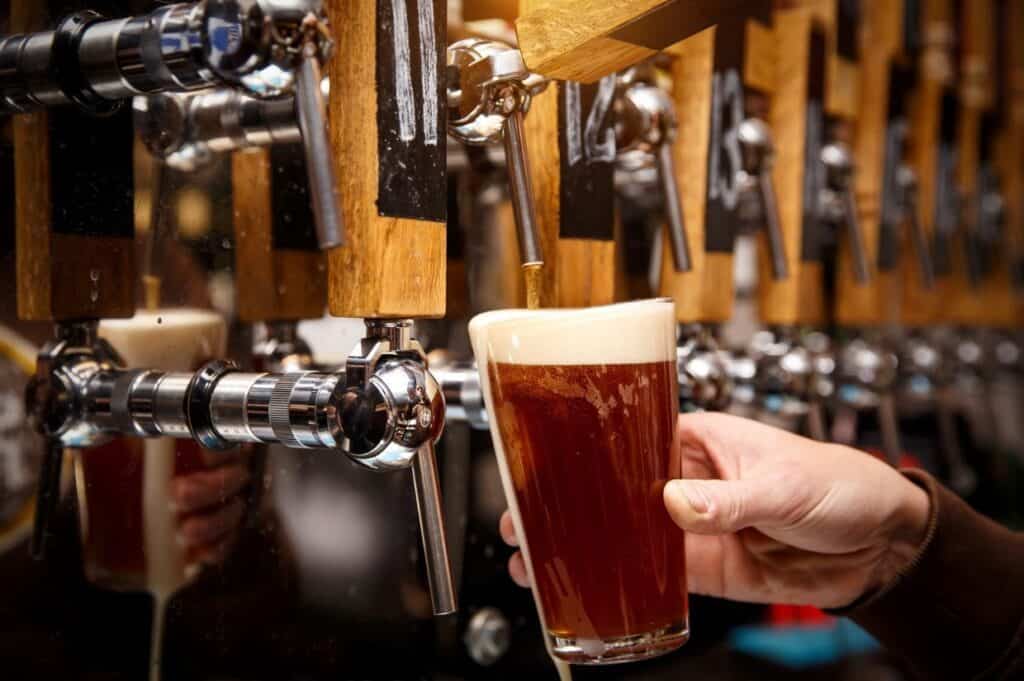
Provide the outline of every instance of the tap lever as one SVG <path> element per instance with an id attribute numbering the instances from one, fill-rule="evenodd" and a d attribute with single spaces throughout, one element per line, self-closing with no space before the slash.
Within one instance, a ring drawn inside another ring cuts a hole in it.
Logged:
<path id="1" fill-rule="evenodd" d="M 321 92 L 322 77 L 320 65 L 327 57 L 321 53 L 321 45 L 330 46 L 329 38 L 319 39 L 326 34 L 326 29 L 314 14 L 309 14 L 303 21 L 303 30 L 308 34 L 301 44 L 301 55 L 297 68 L 295 90 L 295 107 L 305 153 L 306 167 L 313 209 L 318 245 L 323 250 L 344 245 L 343 221 L 338 194 L 334 158 L 328 136 L 325 105 Z"/>
<path id="2" fill-rule="evenodd" d="M 923 286 L 927 289 L 933 289 L 935 280 L 935 270 L 928 237 L 924 230 L 919 211 L 917 179 L 915 171 L 905 164 L 901 164 L 897 172 L 897 181 L 902 191 L 902 202 L 906 218 L 910 224 L 911 237 L 918 260 L 918 266 Z"/>
<path id="3" fill-rule="evenodd" d="M 676 272 L 689 272 L 692 268 L 687 235 L 685 229 L 684 217 L 681 198 L 678 185 L 674 159 L 674 150 L 671 144 L 664 143 L 658 148 L 657 157 L 658 175 L 661 183 L 671 248 L 673 256 L 674 268 Z"/>
<path id="4" fill-rule="evenodd" d="M 428 581 L 434 615 L 446 615 L 456 611 L 456 590 L 449 556 L 437 462 L 433 442 L 429 441 L 418 448 L 412 468 L 415 494 Z"/>
<path id="5" fill-rule="evenodd" d="M 59 438 L 47 438 L 46 448 L 43 454 L 38 483 L 36 505 L 30 549 L 32 557 L 36 560 L 44 559 L 52 521 L 55 516 L 59 500 L 64 447 Z"/>
<path id="6" fill-rule="evenodd" d="M 860 226 L 853 189 L 853 176 L 855 169 L 852 153 L 846 144 L 839 142 L 833 142 L 824 146 L 821 151 L 821 160 L 825 167 L 826 183 L 826 216 L 847 229 L 855 280 L 860 284 L 866 284 L 871 277 L 864 237 Z"/>
<path id="7" fill-rule="evenodd" d="M 653 67 L 646 65 L 630 68 L 618 77 L 619 94 L 615 102 L 616 149 L 621 163 L 631 164 L 638 155 L 647 163 L 652 159 L 657 169 L 675 272 L 688 272 L 692 266 L 676 169 L 673 144 L 677 137 L 678 123 L 674 104 L 669 94 L 656 84 Z"/>
<path id="8" fill-rule="evenodd" d="M 521 264 L 525 267 L 543 265 L 539 237 L 539 229 L 537 221 L 529 168 L 527 160 L 528 155 L 523 125 L 524 114 L 519 109 L 511 112 L 503 127 L 503 143 L 506 156 L 510 193 L 515 219 L 521 260 Z"/>
<path id="9" fill-rule="evenodd" d="M 762 218 L 768 245 L 772 269 L 772 275 L 775 280 L 782 280 L 788 278 L 788 264 L 772 174 L 772 169 L 774 158 L 774 149 L 769 127 L 762 119 L 751 117 L 742 121 L 738 127 L 737 136 L 742 153 L 742 175 L 744 191 L 756 190 L 759 195 Z"/>
<path id="10" fill-rule="evenodd" d="M 522 265 L 526 268 L 534 268 L 544 264 L 533 198 L 523 124 L 523 120 L 533 97 L 547 87 L 548 80 L 528 71 L 519 50 L 500 42 L 478 39 L 465 39 L 448 46 L 447 61 L 449 68 L 457 76 L 448 83 L 448 101 L 449 107 L 448 132 L 454 138 L 468 145 L 484 145 L 503 140 Z"/>

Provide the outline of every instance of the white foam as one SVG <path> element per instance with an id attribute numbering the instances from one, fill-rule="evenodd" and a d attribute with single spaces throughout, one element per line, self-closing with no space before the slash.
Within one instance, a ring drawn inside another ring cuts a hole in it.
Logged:
<path id="1" fill-rule="evenodd" d="M 170 481 L 174 473 L 176 443 L 171 437 L 145 440 L 143 460 L 143 520 L 146 563 L 146 588 L 153 596 L 154 602 L 150 657 L 149 681 L 159 681 L 166 608 L 171 596 L 188 581 L 190 576 L 183 549 L 177 540 L 177 519 L 171 508 Z M 130 319 L 103 320 L 99 327 L 99 335 L 111 343 L 129 368 L 148 368 L 166 371 L 189 371 L 202 361 L 223 356 L 226 344 L 226 323 L 220 314 L 198 309 L 167 309 L 151 311 L 139 311 Z"/>
<path id="2" fill-rule="evenodd" d="M 223 354 L 226 341 L 226 325 L 222 316 L 209 310 L 181 308 L 150 311 L 138 311 L 133 318 L 124 319 L 102 320 L 99 326 L 99 335 L 109 341 L 122 357 L 128 367 L 149 368 L 164 371 L 182 371 L 194 369 L 198 362 L 219 357 Z"/>
<path id="3" fill-rule="evenodd" d="M 471 320 L 469 330 L 478 364 L 483 368 L 489 361 L 533 365 L 631 364 L 675 360 L 675 328 L 674 305 L 670 299 L 660 298 L 590 308 L 526 310 L 522 309 L 492 311 L 478 315 Z"/>
<path id="4" fill-rule="evenodd" d="M 628 364 L 675 360 L 675 310 L 671 299 L 656 299 L 580 309 L 506 310 L 487 312 L 476 316 L 470 322 L 469 333 L 480 370 L 481 386 L 486 406 L 490 415 L 489 424 L 504 491 L 531 584 L 534 580 L 533 563 L 504 447 L 494 413 L 488 365 L 491 361 L 536 365 Z M 561 681 L 572 681 L 571 666 L 554 654 L 543 608 L 537 592 L 532 590 L 546 649 L 555 666 Z"/>

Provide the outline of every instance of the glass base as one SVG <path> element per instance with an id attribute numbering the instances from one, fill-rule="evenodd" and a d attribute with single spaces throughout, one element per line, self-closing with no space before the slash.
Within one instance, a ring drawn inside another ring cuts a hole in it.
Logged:
<path id="1" fill-rule="evenodd" d="M 558 658 L 572 664 L 583 665 L 606 665 L 636 661 L 656 657 L 677 649 L 687 642 L 690 634 L 687 621 L 645 633 L 607 639 L 566 638 L 548 634 L 550 646 L 554 655 Z"/>

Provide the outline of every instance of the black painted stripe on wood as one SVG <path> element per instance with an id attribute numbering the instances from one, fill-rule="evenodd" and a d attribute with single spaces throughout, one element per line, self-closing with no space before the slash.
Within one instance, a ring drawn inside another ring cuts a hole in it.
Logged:
<path id="1" fill-rule="evenodd" d="M 306 251 L 315 252 L 319 250 L 310 198 L 303 146 L 298 144 L 277 144 L 270 148 L 270 182 L 272 233 L 273 249 Z"/>
<path id="2" fill-rule="evenodd" d="M 614 163 L 616 151 L 612 117 L 612 100 L 614 95 L 615 75 L 610 75 L 591 85 L 565 81 L 558 83 L 558 97 L 560 168 L 560 208 L 559 237 L 610 241 L 614 239 Z"/>
<path id="3" fill-rule="evenodd" d="M 376 81 L 379 176 L 377 204 L 379 215 L 442 222 L 446 220 L 446 95 L 445 88 L 446 58 L 446 0 L 377 0 Z"/>
<path id="4" fill-rule="evenodd" d="M 826 39 L 824 33 L 816 27 L 811 30 L 808 58 L 807 98 L 805 120 L 805 128 L 802 218 L 801 261 L 818 262 L 822 260 L 822 247 L 825 240 L 822 231 L 825 227 L 820 215 L 820 197 L 824 184 L 824 169 L 820 157 L 824 139 L 825 118 L 824 113 L 824 101 L 826 69 Z"/>

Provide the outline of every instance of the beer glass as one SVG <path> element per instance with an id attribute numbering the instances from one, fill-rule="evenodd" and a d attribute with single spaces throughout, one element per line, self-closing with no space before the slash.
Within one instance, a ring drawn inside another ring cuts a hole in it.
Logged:
<path id="1" fill-rule="evenodd" d="M 198 560 L 177 541 L 178 518 L 171 499 L 171 479 L 210 467 L 218 458 L 216 453 L 209 455 L 195 442 L 165 437 L 142 439 L 124 437 L 81 451 L 75 457 L 75 477 L 78 500 L 85 574 L 91 583 L 114 590 L 150 592 L 154 599 L 150 679 L 158 680 L 165 608 L 170 597 L 199 573 Z M 110 342 L 128 366 L 166 371 L 189 371 L 211 358 L 223 356 L 226 348 L 226 327 L 222 317 L 214 312 L 191 309 L 140 311 L 131 319 L 103 320 L 98 334 Z"/>
<path id="2" fill-rule="evenodd" d="M 680 462 L 674 438 L 678 411 L 674 305 L 668 298 L 581 309 L 513 310 L 486 312 L 471 320 L 470 331 L 506 496 L 532 585 L 549 652 L 558 660 L 579 664 L 603 664 L 641 659 L 668 652 L 684 644 L 689 635 L 683 532 L 671 522 L 661 498 L 666 480 L 678 475 Z"/>

